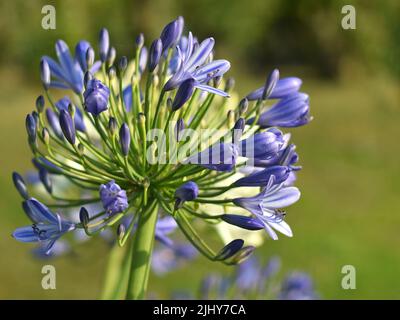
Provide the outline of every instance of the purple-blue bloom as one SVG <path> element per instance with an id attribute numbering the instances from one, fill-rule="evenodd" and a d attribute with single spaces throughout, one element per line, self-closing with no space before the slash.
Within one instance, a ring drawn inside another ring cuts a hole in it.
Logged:
<path id="1" fill-rule="evenodd" d="M 239 145 L 239 154 L 244 157 L 250 158 L 267 159 L 277 154 L 281 150 L 285 143 L 284 137 L 282 132 L 275 128 L 270 128 L 270 129 L 256 134 L 246 139 L 241 141 Z"/>
<path id="2" fill-rule="evenodd" d="M 191 78 L 189 78 L 181 83 L 176 94 L 174 99 L 172 103 L 172 111 L 175 111 L 179 109 L 189 100 L 192 95 L 194 91 L 195 85 L 195 80 Z"/>
<path id="3" fill-rule="evenodd" d="M 20 174 L 16 172 L 13 172 L 12 175 L 13 182 L 15 187 L 20 195 L 26 200 L 30 197 L 29 196 L 26 185 L 24 180 Z"/>
<path id="4" fill-rule="evenodd" d="M 109 34 L 107 29 L 103 28 L 102 28 L 99 34 L 99 53 L 101 61 L 102 62 L 104 63 L 108 57 L 109 52 L 110 48 Z"/>
<path id="5" fill-rule="evenodd" d="M 232 257 L 242 249 L 244 244 L 244 240 L 240 239 L 235 239 L 230 242 L 222 248 L 215 258 L 217 260 L 224 260 L 228 259 Z"/>
<path id="6" fill-rule="evenodd" d="M 47 61 L 43 59 L 42 59 L 40 63 L 40 72 L 41 78 L 43 85 L 46 90 L 50 87 L 51 79 L 51 73 L 49 65 Z"/>
<path id="7" fill-rule="evenodd" d="M 83 89 L 83 79 L 86 69 L 86 53 L 90 45 L 87 41 L 82 41 L 77 44 L 75 52 L 75 57 L 72 57 L 69 49 L 66 43 L 62 40 L 58 40 L 55 47 L 59 63 L 58 63 L 50 57 L 44 56 L 42 59 L 48 63 L 52 77 L 56 80 L 50 81 L 50 87 L 54 87 L 63 89 L 67 89 L 71 88 L 77 94 L 81 93 Z M 100 62 L 95 62 L 89 70 L 93 75 L 100 67 Z"/>
<path id="8" fill-rule="evenodd" d="M 120 144 L 123 155 L 126 156 L 128 155 L 130 147 L 131 139 L 130 131 L 128 126 L 125 122 L 121 127 L 119 133 Z"/>
<path id="9" fill-rule="evenodd" d="M 110 92 L 109 88 L 103 84 L 100 80 L 92 79 L 88 81 L 84 94 L 84 102 L 86 110 L 93 115 L 97 116 L 103 111 L 107 110 L 108 100 Z"/>
<path id="10" fill-rule="evenodd" d="M 126 191 L 122 189 L 118 184 L 116 184 L 114 180 L 112 180 L 106 184 L 102 184 L 99 191 L 101 200 L 103 205 L 103 207 L 108 214 L 111 215 L 125 211 L 128 207 L 128 201 Z"/>
<path id="11" fill-rule="evenodd" d="M 184 25 L 184 22 L 182 17 L 178 17 L 177 19 L 167 24 L 164 28 L 161 34 L 160 38 L 162 42 L 164 52 L 168 50 L 171 46 L 172 47 L 177 44 L 182 34 L 183 29 Z"/>
<path id="12" fill-rule="evenodd" d="M 222 220 L 232 225 L 234 225 L 241 228 L 249 230 L 260 230 L 264 228 L 264 224 L 262 223 L 257 219 L 250 217 L 240 215 L 232 214 L 225 214 L 221 216 Z"/>
<path id="13" fill-rule="evenodd" d="M 32 114 L 28 114 L 25 122 L 27 132 L 30 142 L 34 142 L 36 140 L 37 130 L 37 123 L 35 118 Z"/>
<path id="14" fill-rule="evenodd" d="M 279 239 L 273 229 L 277 230 L 287 236 L 292 237 L 292 231 L 288 224 L 284 220 L 284 214 L 280 210 L 295 203 L 300 197 L 300 191 L 295 187 L 285 187 L 281 184 L 274 184 L 274 180 L 273 176 L 266 187 L 257 195 L 253 197 L 243 198 L 237 198 L 233 200 L 235 204 L 251 212 L 257 219 L 264 224 L 264 227 L 273 240 Z"/>
<path id="15" fill-rule="evenodd" d="M 28 217 L 32 220 L 33 224 L 29 226 L 18 228 L 13 232 L 13 237 L 19 241 L 24 242 L 41 242 L 44 246 L 44 253 L 49 254 L 57 239 L 58 239 L 64 234 L 75 229 L 75 224 L 62 218 L 59 214 L 51 212 L 47 207 L 35 199 L 31 198 L 23 202 L 23 208 Z"/>
<path id="16" fill-rule="evenodd" d="M 313 300 L 319 298 L 315 291 L 313 282 L 311 278 L 308 274 L 301 272 L 294 272 L 287 276 L 282 285 L 280 294 L 278 299 L 285 300 Z"/>
<path id="17" fill-rule="evenodd" d="M 160 60 L 162 52 L 162 43 L 161 39 L 157 39 L 153 41 L 150 47 L 149 59 L 148 64 L 150 73 L 151 72 L 153 72 L 157 66 Z"/>
<path id="18" fill-rule="evenodd" d="M 179 67 L 176 72 L 167 82 L 164 87 L 165 91 L 173 90 L 186 80 L 192 78 L 195 80 L 195 87 L 201 90 L 226 97 L 229 96 L 227 93 L 211 86 L 207 85 L 208 82 L 213 79 L 221 76 L 230 69 L 230 63 L 226 60 L 216 60 L 211 62 L 207 62 L 211 54 L 215 42 L 213 38 L 208 38 L 203 41 L 198 48 L 194 48 L 192 33 L 189 33 L 188 44 L 185 52 L 181 52 L 179 46 L 177 47 L 179 58 L 178 63 Z"/>

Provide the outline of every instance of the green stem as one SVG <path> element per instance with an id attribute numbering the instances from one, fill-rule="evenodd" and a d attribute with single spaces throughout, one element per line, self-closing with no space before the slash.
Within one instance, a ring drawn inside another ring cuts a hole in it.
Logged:
<path id="1" fill-rule="evenodd" d="M 157 220 L 157 216 L 158 206 L 157 202 L 153 199 L 145 209 L 139 218 L 138 225 L 132 249 L 132 256 L 130 276 L 127 295 L 127 299 L 132 300 L 141 300 L 145 298 L 147 287 L 150 270 L 152 252 L 153 248 L 154 240 L 155 227 Z"/>

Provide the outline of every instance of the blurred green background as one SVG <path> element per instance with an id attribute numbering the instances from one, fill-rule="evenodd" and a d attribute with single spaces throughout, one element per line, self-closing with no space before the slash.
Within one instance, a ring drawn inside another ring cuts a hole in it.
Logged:
<path id="1" fill-rule="evenodd" d="M 89 40 L 97 49 L 97 37 L 100 27 L 107 27 L 118 53 L 133 57 L 134 39 L 139 32 L 145 32 L 147 45 L 159 34 L 163 26 L 178 15 L 185 16 L 186 26 L 200 38 L 215 36 L 218 56 L 232 61 L 231 76 L 235 77 L 237 90 L 243 95 L 262 84 L 269 69 L 279 67 L 283 76 L 297 75 L 304 80 L 303 90 L 311 96 L 311 111 L 315 119 L 309 126 L 292 130 L 293 141 L 297 144 L 303 167 L 297 182 L 302 192 L 301 200 L 289 210 L 288 220 L 294 231 L 294 238 L 281 237 L 279 241 L 267 240 L 258 253 L 265 258 L 274 255 L 280 256 L 285 270 L 303 270 L 312 274 L 321 297 L 330 299 L 400 298 L 400 196 L 399 136 L 400 33 L 400 1 L 298 1 L 258 0 L 235 1 L 231 0 L 175 1 L 164 0 L 148 1 L 12 1 L 0 0 L 0 105 L 0 145 L 1 155 L 0 188 L 1 192 L 0 211 L 2 216 L 0 226 L 0 298 L 50 298 L 98 298 L 108 250 L 103 242 L 94 240 L 79 247 L 75 256 L 51 261 L 57 268 L 57 290 L 44 291 L 40 286 L 42 261 L 33 260 L 28 246 L 14 241 L 10 236 L 13 229 L 27 222 L 20 206 L 20 200 L 12 185 L 11 172 L 31 169 L 29 148 L 26 142 L 24 123 L 25 115 L 33 109 L 36 96 L 41 93 L 38 66 L 41 55 L 54 55 L 54 41 L 60 38 L 66 40 L 72 48 L 79 39 Z M 201 278 L 209 272 L 230 272 L 229 268 L 199 258 L 189 267 L 175 271 L 161 278 L 152 276 L 150 290 L 164 296 L 171 290 L 197 288 Z M 341 267 L 348 264 L 355 265 L 357 272 L 357 290 L 342 290 L 341 285 Z M 357 8 L 357 30 L 343 30 L 341 26 L 341 9 L 347 3 Z M 57 30 L 42 30 L 41 25 L 41 7 L 51 3 L 56 7 Z"/>

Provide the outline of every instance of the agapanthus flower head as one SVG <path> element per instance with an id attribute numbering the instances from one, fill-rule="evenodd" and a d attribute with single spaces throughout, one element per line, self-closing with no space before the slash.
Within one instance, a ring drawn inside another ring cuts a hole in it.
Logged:
<path id="1" fill-rule="evenodd" d="M 131 250 L 124 250 L 124 261 L 130 261 L 128 298 L 143 298 L 146 287 L 150 260 L 154 238 L 168 249 L 171 260 L 190 257 L 193 247 L 209 259 L 228 265 L 240 263 L 249 257 L 256 248 L 244 235 L 228 237 L 223 228 L 250 233 L 265 228 L 273 239 L 278 239 L 275 230 L 292 237 L 291 228 L 286 224 L 284 208 L 296 202 L 300 196 L 300 190 L 292 186 L 296 178 L 298 156 L 293 143 L 288 144 L 290 135 L 278 128 L 300 126 L 310 121 L 308 95 L 299 92 L 301 80 L 297 78 L 281 78 L 276 68 L 270 73 L 263 87 L 236 102 L 228 96 L 236 96 L 233 78 L 224 79 L 231 65 L 226 59 L 214 59 L 217 55 L 214 38 L 199 39 L 190 32 L 183 34 L 184 20 L 180 17 L 165 26 L 158 39 L 146 43 L 144 35 L 140 35 L 131 54 L 117 58 L 116 49 L 111 46 L 108 31 L 102 28 L 99 38 L 99 50 L 94 50 L 86 40 L 79 42 L 72 57 L 66 42 L 57 41 L 56 50 L 59 63 L 46 56 L 42 58 L 41 76 L 47 101 L 37 100 L 36 109 L 25 118 L 28 142 L 33 154 L 33 163 L 39 173 L 36 178 L 41 184 L 40 192 L 46 192 L 43 198 L 51 208 L 70 208 L 81 215 L 70 222 L 51 212 L 44 206 L 31 199 L 20 176 L 13 175 L 15 187 L 24 200 L 24 207 L 36 226 L 15 232 L 16 238 L 32 241 L 57 239 L 69 231 L 89 237 L 97 233 L 112 234 L 111 241 L 120 247 L 129 242 Z M 208 244 L 196 227 L 216 226 L 222 240 L 218 247 Z M 175 242 L 169 234 L 179 228 L 191 244 L 190 249 Z M 58 101 L 52 91 L 58 88 L 71 90 Z M 46 244 L 45 251 L 50 253 L 53 243 Z M 273 99 L 279 99 L 271 108 L 267 103 Z"/>
<path id="2" fill-rule="evenodd" d="M 118 184 L 117 185 L 113 179 L 109 182 L 101 185 L 99 191 L 101 200 L 104 208 L 107 213 L 111 215 L 125 211 L 128 207 L 128 201 L 126 191 L 122 189 Z"/>

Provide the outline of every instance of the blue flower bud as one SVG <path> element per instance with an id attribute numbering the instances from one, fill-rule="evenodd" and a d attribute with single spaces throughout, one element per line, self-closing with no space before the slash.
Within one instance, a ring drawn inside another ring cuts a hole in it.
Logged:
<path id="1" fill-rule="evenodd" d="M 86 208 L 85 207 L 81 207 L 79 214 L 79 219 L 82 225 L 85 226 L 88 224 L 89 220 L 89 214 Z"/>
<path id="2" fill-rule="evenodd" d="M 86 52 L 85 58 L 86 60 L 86 67 L 87 67 L 85 71 L 89 70 L 92 66 L 94 62 L 95 58 L 95 53 L 93 49 L 94 48 L 89 47 Z"/>
<path id="3" fill-rule="evenodd" d="M 228 78 L 226 82 L 224 91 L 228 93 L 234 88 L 235 82 L 234 78 L 230 77 L 231 78 Z"/>
<path id="4" fill-rule="evenodd" d="M 141 75 L 144 71 L 146 67 L 148 56 L 148 52 L 146 47 L 142 47 L 140 51 L 139 58 L 139 71 Z"/>
<path id="5" fill-rule="evenodd" d="M 99 191 L 101 200 L 104 208 L 109 215 L 111 215 L 122 212 L 128 208 L 128 201 L 126 191 L 122 189 L 118 184 L 116 184 L 114 180 L 112 180 L 106 184 L 102 184 Z"/>
<path id="6" fill-rule="evenodd" d="M 113 47 L 111 47 L 108 53 L 107 58 L 107 66 L 109 67 L 113 65 L 116 57 L 116 49 Z"/>
<path id="7" fill-rule="evenodd" d="M 108 125 L 108 130 L 111 132 L 109 133 L 113 136 L 116 133 L 117 129 L 117 123 L 115 118 L 114 117 L 110 117 Z"/>
<path id="8" fill-rule="evenodd" d="M 279 71 L 278 69 L 274 69 L 268 76 L 267 80 L 266 81 L 262 95 L 262 100 L 267 100 L 273 91 L 279 79 Z"/>
<path id="9" fill-rule="evenodd" d="M 128 125 L 125 122 L 121 127 L 119 133 L 120 144 L 121 146 L 122 152 L 124 156 L 127 156 L 129 152 L 131 139 L 130 132 Z"/>
<path id="10" fill-rule="evenodd" d="M 251 230 L 259 230 L 264 229 L 264 225 L 258 220 L 254 218 L 246 216 L 239 215 L 233 214 L 225 214 L 220 218 L 224 221 L 228 223 L 244 229 Z"/>
<path id="11" fill-rule="evenodd" d="M 220 250 L 220 252 L 216 255 L 215 260 L 220 260 L 222 261 L 228 259 L 238 253 L 241 248 L 242 248 L 244 244 L 244 240 L 240 239 L 235 239 L 229 243 L 224 247 Z"/>
<path id="12" fill-rule="evenodd" d="M 135 43 L 136 41 L 136 44 L 139 48 L 143 46 L 144 42 L 144 37 L 143 33 L 140 33 L 136 38 Z"/>
<path id="13" fill-rule="evenodd" d="M 192 78 L 185 80 L 179 87 L 175 97 L 172 104 L 172 111 L 175 111 L 181 108 L 184 104 L 184 103 L 188 101 L 192 95 L 195 87 L 195 82 L 197 82 L 193 79 Z"/>
<path id="14" fill-rule="evenodd" d="M 63 133 L 60 126 L 59 120 L 57 116 L 54 112 L 54 111 L 48 108 L 47 110 L 46 108 L 46 117 L 50 127 L 54 133 L 58 138 L 63 139 L 64 137 Z"/>
<path id="15" fill-rule="evenodd" d="M 107 29 L 103 28 L 104 29 L 101 29 L 99 36 L 99 50 L 100 58 L 103 63 L 106 61 L 109 51 L 109 34 Z"/>
<path id="16" fill-rule="evenodd" d="M 60 112 L 59 120 L 60 126 L 65 137 L 72 145 L 74 145 L 76 140 L 75 129 L 74 121 L 73 121 L 69 112 L 63 109 Z"/>
<path id="17" fill-rule="evenodd" d="M 83 117 L 83 115 L 80 109 L 75 107 L 67 95 L 56 102 L 55 105 L 56 106 L 58 110 L 65 110 L 69 112 L 71 116 L 72 117 L 73 117 L 76 130 L 83 132 L 87 131 L 86 130 L 86 126 Z"/>
<path id="18" fill-rule="evenodd" d="M 128 63 L 127 57 L 126 56 L 122 56 L 119 61 L 118 64 L 118 69 L 120 73 L 124 72 L 126 70 Z"/>
<path id="19" fill-rule="evenodd" d="M 43 96 L 44 95 L 39 95 L 36 100 L 35 103 L 37 110 L 39 113 L 43 112 L 45 104 L 45 100 Z"/>
<path id="20" fill-rule="evenodd" d="M 29 199 L 29 196 L 25 182 L 21 175 L 16 172 L 12 172 L 12 177 L 14 185 L 18 192 L 25 200 Z"/>
<path id="21" fill-rule="evenodd" d="M 241 100 L 239 104 L 239 114 L 242 115 L 246 113 L 248 109 L 248 100 L 249 99 L 245 98 Z"/>
<path id="22" fill-rule="evenodd" d="M 238 187 L 245 187 L 243 186 L 252 187 L 266 187 L 271 177 L 274 176 L 275 182 L 277 184 L 283 183 L 289 176 L 291 169 L 286 166 L 272 166 L 260 171 L 254 173 L 240 179 L 233 183 L 233 186 Z"/>
<path id="23" fill-rule="evenodd" d="M 93 79 L 93 76 L 91 72 L 90 71 L 86 71 L 84 75 L 84 86 L 86 90 L 87 86 L 87 85 L 89 81 Z"/>
<path id="24" fill-rule="evenodd" d="M 199 193 L 199 189 L 196 183 L 195 183 L 191 181 L 185 183 L 176 189 L 175 194 L 175 198 L 176 200 L 175 205 L 175 209 L 176 209 L 180 208 L 185 201 L 191 201 L 197 198 L 197 197 Z"/>
<path id="25" fill-rule="evenodd" d="M 254 246 L 245 246 L 247 247 L 243 247 L 233 258 L 231 262 L 233 264 L 239 264 L 243 262 L 248 258 L 249 258 L 252 253 L 254 252 L 255 248 Z"/>
<path id="26" fill-rule="evenodd" d="M 34 142 L 36 141 L 37 129 L 37 123 L 34 116 L 32 114 L 28 114 L 26 118 L 26 123 L 25 121 L 26 127 L 26 128 L 29 139 L 30 142 Z"/>
<path id="27" fill-rule="evenodd" d="M 150 72 L 153 72 L 157 66 L 160 60 L 161 55 L 162 53 L 162 49 L 163 45 L 161 39 L 158 39 L 154 40 L 150 47 L 149 62 L 148 66 Z"/>
<path id="28" fill-rule="evenodd" d="M 52 183 L 47 170 L 43 168 L 42 167 L 39 171 L 39 178 L 46 190 L 50 195 L 52 192 Z"/>
<path id="29" fill-rule="evenodd" d="M 51 77 L 51 73 L 50 68 L 46 60 L 44 59 L 42 59 L 40 63 L 40 73 L 42 82 L 45 89 L 46 91 L 50 87 Z"/>
<path id="30" fill-rule="evenodd" d="M 181 26 L 180 22 L 176 19 L 165 26 L 161 34 L 160 38 L 162 42 L 163 48 L 163 52 L 167 51 L 170 47 L 174 46 L 178 41 L 180 36 L 181 30 Z"/>
<path id="31" fill-rule="evenodd" d="M 61 172 L 60 168 L 56 166 L 56 165 L 45 158 L 41 157 L 40 157 L 32 159 L 32 161 L 33 165 L 39 170 L 43 168 L 45 169 L 52 174 L 60 174 Z"/>
<path id="32" fill-rule="evenodd" d="M 86 110 L 90 113 L 96 116 L 107 109 L 108 101 L 110 92 L 109 88 L 100 81 L 96 79 L 93 79 L 88 81 L 86 89 L 84 93 L 84 102 Z"/>

